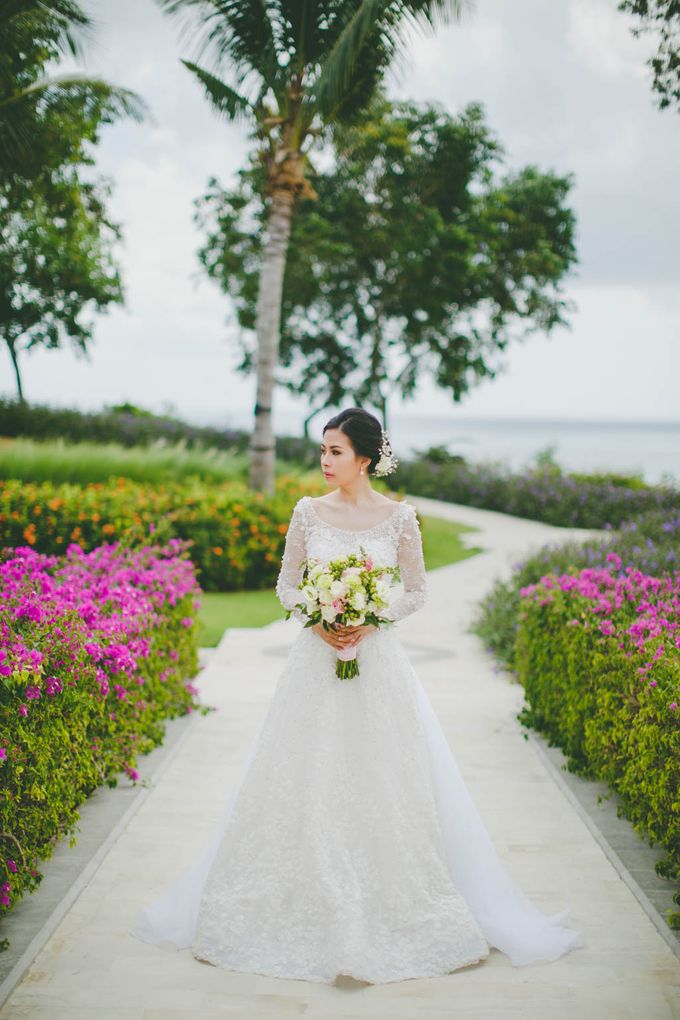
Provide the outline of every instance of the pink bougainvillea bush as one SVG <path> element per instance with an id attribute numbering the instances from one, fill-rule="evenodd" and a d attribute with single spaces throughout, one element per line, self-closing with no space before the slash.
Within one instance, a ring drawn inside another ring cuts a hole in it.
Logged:
<path id="1" fill-rule="evenodd" d="M 519 590 L 522 599 L 515 645 L 515 666 L 528 702 L 519 719 L 539 729 L 566 752 L 570 770 L 604 780 L 619 793 L 624 810 L 636 829 L 669 852 L 659 871 L 669 877 L 680 877 L 680 571 L 655 577 L 631 566 L 624 567 L 620 556 L 612 550 L 606 557 L 606 565 L 564 573 L 549 573 Z"/>
<path id="2" fill-rule="evenodd" d="M 202 594 L 187 552 L 188 542 L 175 539 L 165 545 L 132 549 L 118 544 L 102 545 L 86 553 L 74 542 L 62 557 L 40 554 L 28 546 L 3 549 L 0 557 L 0 915 L 10 910 L 26 891 L 32 891 L 42 878 L 37 862 L 50 856 L 57 842 L 73 831 L 80 816 L 75 808 L 100 784 L 117 785 L 120 772 L 137 781 L 136 758 L 163 740 L 165 719 L 195 711 L 211 711 L 196 700 L 197 690 L 190 681 L 198 671 L 196 614 Z"/>

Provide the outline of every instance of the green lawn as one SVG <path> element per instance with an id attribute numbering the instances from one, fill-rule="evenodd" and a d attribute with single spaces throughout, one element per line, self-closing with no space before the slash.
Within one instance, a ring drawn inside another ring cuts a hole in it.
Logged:
<path id="1" fill-rule="evenodd" d="M 225 629 L 229 627 L 259 627 L 283 618 L 285 612 L 272 589 L 215 593 L 204 593 L 203 605 L 199 614 L 199 644 L 203 647 L 213 647 L 217 645 Z M 434 517 L 421 515 L 423 526 L 423 546 L 426 569 L 430 570 L 462 560 L 479 552 L 478 548 L 466 549 L 460 539 L 461 533 L 477 530 L 461 524 Z"/>

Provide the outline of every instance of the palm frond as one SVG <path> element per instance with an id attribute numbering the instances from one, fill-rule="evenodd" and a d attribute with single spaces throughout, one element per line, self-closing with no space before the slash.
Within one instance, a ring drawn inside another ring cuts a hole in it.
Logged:
<path id="1" fill-rule="evenodd" d="M 469 0 L 381 0 L 356 0 L 342 5 L 349 10 L 344 22 L 337 22 L 336 34 L 313 89 L 313 103 L 325 117 L 332 115 L 346 102 L 347 94 L 353 87 L 352 80 L 360 63 L 364 63 L 363 76 L 367 80 L 379 78 L 379 72 L 392 62 L 396 54 L 404 51 L 406 28 L 425 23 L 433 27 L 459 17 L 469 4 Z M 367 54 L 367 49 L 373 52 L 373 59 Z M 369 65 L 373 65 L 373 72 L 369 73 Z"/>
<path id="2" fill-rule="evenodd" d="M 333 7 L 339 6 L 331 0 L 311 0 L 304 2 L 297 0 L 275 0 L 279 15 L 273 19 L 283 44 L 288 52 L 295 55 L 291 58 L 297 61 L 299 66 L 313 65 L 323 57 L 326 40 L 326 27 L 333 18 Z"/>
<path id="3" fill-rule="evenodd" d="M 36 137 L 42 138 L 45 132 L 58 130 L 58 124 L 68 125 L 71 120 L 77 123 L 82 120 L 84 108 L 94 112 L 104 121 L 127 116 L 138 122 L 151 115 L 144 101 L 132 91 L 113 87 L 107 82 L 76 75 L 58 77 L 46 77 L 0 100 L 0 170 L 18 172 L 27 167 L 36 167 L 40 146 L 36 151 Z M 45 129 L 51 121 L 53 127 Z"/>
<path id="4" fill-rule="evenodd" d="M 86 31 L 91 28 L 92 23 L 90 18 L 75 0 L 3 0 L 2 18 L 0 22 L 0 50 L 4 52 L 11 51 L 13 43 L 25 33 L 38 35 L 45 26 L 49 26 L 54 44 L 60 52 L 68 52 L 77 57 L 81 51 L 79 41 L 73 30 L 74 28 Z"/>
<path id="5" fill-rule="evenodd" d="M 207 96 L 214 108 L 219 112 L 227 116 L 229 120 L 248 119 L 254 115 L 254 108 L 248 99 L 241 95 L 237 91 L 208 71 L 189 61 L 182 60 L 183 64 L 196 76 L 202 85 Z"/>
<path id="6" fill-rule="evenodd" d="M 130 90 L 114 86 L 102 79 L 90 78 L 82 74 L 71 74 L 56 76 L 46 76 L 5 97 L 0 97 L 0 110 L 44 96 L 47 102 L 60 101 L 70 97 L 80 100 L 84 98 L 96 98 L 107 107 L 108 112 L 116 116 L 126 116 L 138 122 L 150 115 L 149 107 L 139 95 Z"/>
<path id="7" fill-rule="evenodd" d="M 254 69 L 269 83 L 276 77 L 279 66 L 280 49 L 274 32 L 267 0 L 158 0 L 162 10 L 171 15 L 183 15 L 188 12 L 195 12 L 195 19 L 198 23 L 197 57 L 213 54 L 215 72 L 223 63 L 226 56 L 237 71 L 246 74 Z"/>

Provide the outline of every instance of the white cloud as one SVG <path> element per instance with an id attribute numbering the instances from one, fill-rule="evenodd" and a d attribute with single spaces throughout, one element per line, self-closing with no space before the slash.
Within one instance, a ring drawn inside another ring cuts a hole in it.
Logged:
<path id="1" fill-rule="evenodd" d="M 649 54 L 650 40 L 634 37 L 629 29 L 631 25 L 639 24 L 639 20 L 623 14 L 605 0 L 573 0 L 568 4 L 569 16 L 568 40 L 593 75 L 618 80 L 628 78 L 644 81 L 648 75 L 643 63 Z"/>

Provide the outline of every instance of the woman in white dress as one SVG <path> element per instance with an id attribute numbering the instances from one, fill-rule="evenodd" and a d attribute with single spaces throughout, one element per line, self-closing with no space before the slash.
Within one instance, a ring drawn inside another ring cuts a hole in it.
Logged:
<path id="1" fill-rule="evenodd" d="M 514 966 L 555 959 L 583 943 L 580 932 L 564 926 L 570 910 L 543 915 L 505 871 L 462 778 L 425 691 L 400 642 L 395 625 L 325 629 L 319 624 L 298 632 L 259 731 L 249 749 L 216 830 L 195 861 L 158 900 L 145 909 L 133 934 L 145 941 L 189 948 L 197 959 L 233 970 L 330 983 L 343 974 L 370 984 L 441 975 L 483 961 L 493 947 L 503 951 Z M 386 613 L 394 623 L 421 608 L 426 600 L 426 578 L 420 533 L 414 506 L 382 496 L 372 488 L 369 477 L 388 473 L 396 464 L 378 418 L 359 408 L 347 408 L 326 424 L 320 449 L 321 468 L 333 491 L 319 498 L 301 497 L 293 511 L 276 589 L 281 604 L 302 622 L 306 619 L 298 608 L 303 558 L 314 557 L 325 562 L 363 547 L 376 564 L 399 565 L 403 588 Z M 338 649 L 354 644 L 360 675 L 348 681 L 336 677 Z"/>

